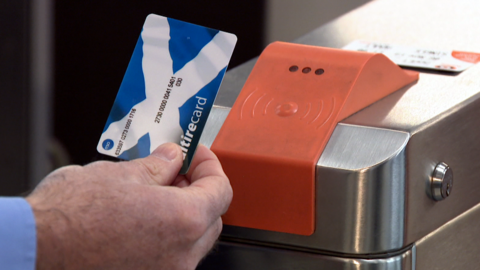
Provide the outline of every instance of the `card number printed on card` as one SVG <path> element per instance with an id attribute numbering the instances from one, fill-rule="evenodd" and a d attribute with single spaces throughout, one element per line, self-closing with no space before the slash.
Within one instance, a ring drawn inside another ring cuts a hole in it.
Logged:
<path id="1" fill-rule="evenodd" d="M 158 146 L 167 142 L 173 142 L 180 145 L 184 156 L 184 165 L 180 173 L 186 173 L 194 154 L 197 145 L 233 52 L 237 40 L 236 35 L 152 14 L 146 20 L 105 126 L 97 147 L 97 152 L 126 160 L 130 160 L 147 156 Z"/>

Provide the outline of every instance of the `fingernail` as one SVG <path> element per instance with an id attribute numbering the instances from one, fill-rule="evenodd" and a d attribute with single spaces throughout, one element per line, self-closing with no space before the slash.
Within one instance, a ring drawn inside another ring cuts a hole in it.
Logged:
<path id="1" fill-rule="evenodd" d="M 167 161 L 171 161 L 175 159 L 177 155 L 178 151 L 177 146 L 172 143 L 173 144 L 169 143 L 161 146 L 154 152 L 155 155 L 160 158 Z"/>

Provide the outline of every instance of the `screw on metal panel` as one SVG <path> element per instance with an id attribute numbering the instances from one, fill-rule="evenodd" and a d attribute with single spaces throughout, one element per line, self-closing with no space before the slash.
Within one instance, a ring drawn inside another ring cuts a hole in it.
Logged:
<path id="1" fill-rule="evenodd" d="M 430 185 L 431 183 L 431 193 L 432 197 L 435 201 L 439 201 L 444 199 L 450 195 L 453 187 L 453 172 L 451 168 L 444 162 L 439 162 L 436 166 L 432 174 L 431 180 Z"/>

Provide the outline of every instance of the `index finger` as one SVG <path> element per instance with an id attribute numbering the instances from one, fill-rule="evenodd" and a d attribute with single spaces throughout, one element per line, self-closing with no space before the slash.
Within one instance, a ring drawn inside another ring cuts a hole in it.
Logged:
<path id="1" fill-rule="evenodd" d="M 186 176 L 191 183 L 189 186 L 184 188 L 185 191 L 196 193 L 201 209 L 205 209 L 209 214 L 211 223 L 216 221 L 218 217 L 225 213 L 232 199 L 232 189 L 229 181 L 223 170 L 219 160 L 213 152 L 204 145 L 198 145 L 196 152 L 189 171 Z"/>

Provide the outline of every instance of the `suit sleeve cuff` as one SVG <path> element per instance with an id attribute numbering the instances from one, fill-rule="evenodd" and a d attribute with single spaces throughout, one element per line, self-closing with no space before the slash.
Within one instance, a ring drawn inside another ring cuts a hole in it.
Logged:
<path id="1" fill-rule="evenodd" d="M 36 231 L 35 220 L 32 208 L 25 199 L 18 197 L 0 197 L 0 265 L 2 269 L 21 270 L 35 269 L 36 253 Z"/>

